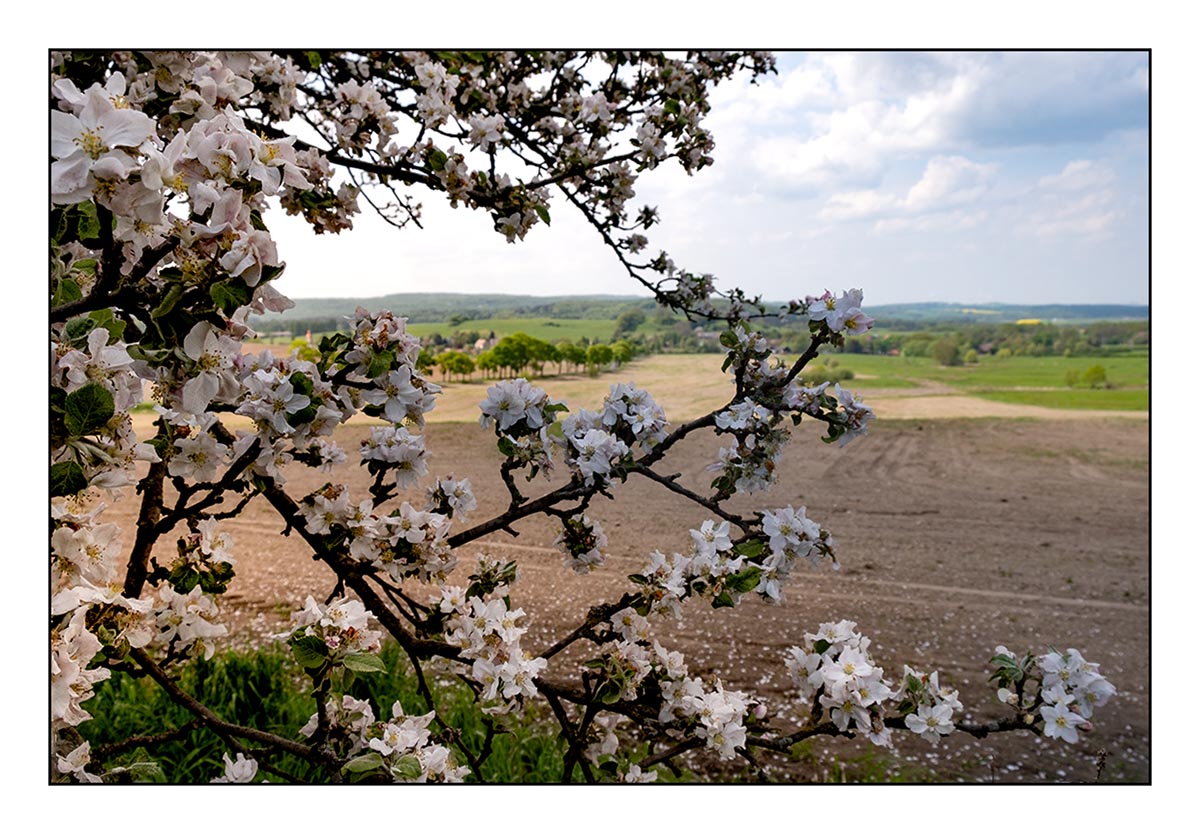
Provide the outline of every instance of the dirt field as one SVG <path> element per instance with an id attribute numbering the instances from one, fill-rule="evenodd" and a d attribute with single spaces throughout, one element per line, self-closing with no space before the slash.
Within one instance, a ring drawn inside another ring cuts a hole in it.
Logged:
<path id="1" fill-rule="evenodd" d="M 748 600 L 732 611 L 694 607 L 680 625 L 659 628 L 660 641 L 687 654 L 691 671 L 719 676 L 728 686 L 766 694 L 785 714 L 794 710 L 782 654 L 825 620 L 854 619 L 894 680 L 906 662 L 956 685 L 970 719 L 984 720 L 1004 714 L 986 685 L 986 663 L 997 643 L 1015 650 L 1077 647 L 1109 677 L 1120 694 L 1096 715 L 1095 730 L 1074 747 L 1021 733 L 979 742 L 958 733 L 936 747 L 902 736 L 895 759 L 856 742 L 832 741 L 813 746 L 814 759 L 778 766 L 779 779 L 830 778 L 833 754 L 850 759 L 849 778 L 889 776 L 946 781 L 1093 781 L 1101 752 L 1107 755 L 1103 781 L 1149 780 L 1149 425 L 1144 415 L 1122 416 L 1054 412 L 1055 419 L 968 397 L 893 396 L 877 391 L 869 398 L 881 415 L 869 435 L 840 450 L 820 442 L 814 427 L 802 426 L 789 448 L 780 483 L 754 506 L 808 505 L 809 515 L 830 529 L 839 543 L 841 571 L 798 569 L 779 607 Z M 513 597 L 531 616 L 528 645 L 536 651 L 562 636 L 589 605 L 621 594 L 651 549 L 683 550 L 705 513 L 646 481 L 630 479 L 611 503 L 600 498 L 589 511 L 609 534 L 610 555 L 604 568 L 583 578 L 568 570 L 550 545 L 557 531 L 543 519 L 518 523 L 518 539 L 501 533 L 462 549 L 460 565 L 482 550 L 519 559 L 521 573 Z M 299 539 L 280 536 L 283 525 L 261 498 L 227 528 L 237 542 L 238 576 L 226 600 L 239 642 L 253 642 L 279 630 L 308 593 L 324 595 L 334 586 L 329 574 L 307 556 Z M 489 435 L 475 425 L 434 422 L 427 429 L 433 472 L 470 478 L 481 503 L 472 520 L 482 520 L 501 510 L 497 452 Z M 712 437 L 683 443 L 666 458 L 687 484 L 704 485 L 718 445 Z M 297 496 L 321 485 L 329 476 L 296 467 L 287 488 Z M 106 512 L 109 520 L 122 520 L 128 541 L 136 508 L 132 495 Z M 341 428 L 338 442 L 352 450 L 368 429 L 354 425 Z M 355 494 L 365 494 L 365 472 L 343 468 Z M 615 378 L 572 382 L 603 393 Z M 433 416 L 458 416 L 457 409 L 441 402 Z M 662 399 L 672 420 L 688 416 L 670 408 L 670 393 Z M 549 674 L 566 675 L 570 664 L 558 665 Z M 704 404 L 693 390 L 691 408 Z M 470 386 L 478 402 L 484 387 Z"/>

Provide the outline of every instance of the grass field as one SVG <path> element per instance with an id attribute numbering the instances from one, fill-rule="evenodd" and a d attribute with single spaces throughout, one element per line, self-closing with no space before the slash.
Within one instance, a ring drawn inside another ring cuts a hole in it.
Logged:
<path id="1" fill-rule="evenodd" d="M 846 386 L 861 389 L 900 388 L 921 385 L 942 385 L 994 401 L 1069 409 L 1122 410 L 1146 410 L 1149 405 L 1149 356 L 1144 353 L 1115 357 L 1011 357 L 1004 359 L 985 357 L 977 364 L 945 368 L 929 358 L 846 354 L 835 354 L 840 367 L 852 369 L 857 377 Z M 1065 380 L 1070 371 L 1080 375 L 1092 365 L 1103 365 L 1110 388 L 1069 388 Z"/>

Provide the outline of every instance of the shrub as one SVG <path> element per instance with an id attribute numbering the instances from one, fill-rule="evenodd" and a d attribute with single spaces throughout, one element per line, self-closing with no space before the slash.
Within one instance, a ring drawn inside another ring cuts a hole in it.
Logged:
<path id="1" fill-rule="evenodd" d="M 963 362 L 957 341 L 949 337 L 945 337 L 934 343 L 930 351 L 932 358 L 942 366 L 960 366 Z"/>

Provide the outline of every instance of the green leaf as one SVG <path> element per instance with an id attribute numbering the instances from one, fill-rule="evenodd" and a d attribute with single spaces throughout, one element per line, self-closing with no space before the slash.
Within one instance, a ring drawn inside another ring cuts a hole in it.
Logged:
<path id="1" fill-rule="evenodd" d="M 754 589 L 758 584 L 762 571 L 759 567 L 750 566 L 728 577 L 725 583 L 725 587 L 731 591 L 739 593 L 745 593 Z"/>
<path id="2" fill-rule="evenodd" d="M 712 602 L 712 608 L 716 609 L 724 607 L 734 607 L 735 602 L 728 590 L 723 590 L 720 594 L 715 597 Z"/>
<path id="3" fill-rule="evenodd" d="M 90 201 L 77 205 L 77 236 L 79 240 L 86 243 L 89 239 L 99 243 L 100 225 L 95 204 Z"/>
<path id="4" fill-rule="evenodd" d="M 232 565 L 226 562 L 214 562 L 209 565 L 209 570 L 200 573 L 199 579 L 202 590 L 207 593 L 220 594 L 226 591 L 230 580 L 234 577 L 234 570 Z"/>
<path id="5" fill-rule="evenodd" d="M 166 778 L 159 763 L 154 761 L 138 761 L 130 764 L 127 769 L 131 780 L 136 783 L 161 783 L 166 782 Z"/>
<path id="6" fill-rule="evenodd" d="M 739 554 L 751 558 L 756 558 L 763 552 L 765 544 L 761 539 L 749 539 L 734 545 L 734 551 Z"/>
<path id="7" fill-rule="evenodd" d="M 87 316 L 80 316 L 68 320 L 64 330 L 64 336 L 66 341 L 70 343 L 79 343 L 85 341 L 88 334 L 95 328 L 92 319 Z"/>
<path id="8" fill-rule="evenodd" d="M 298 428 L 312 421 L 316 418 L 319 406 L 315 403 L 309 403 L 311 404 L 296 412 L 288 412 L 285 419 L 293 427 Z"/>
<path id="9" fill-rule="evenodd" d="M 814 650 L 819 654 L 823 654 L 832 646 L 831 642 L 819 638 L 814 644 Z"/>
<path id="10" fill-rule="evenodd" d="M 199 584 L 201 579 L 199 572 L 189 565 L 183 564 L 171 569 L 168 580 L 177 594 L 187 594 Z"/>
<path id="11" fill-rule="evenodd" d="M 297 661 L 306 668 L 318 668 L 326 662 L 328 655 L 328 646 L 318 637 L 298 634 L 288 640 Z"/>
<path id="12" fill-rule="evenodd" d="M 382 757 L 378 752 L 372 751 L 349 760 L 342 768 L 342 773 L 366 773 L 380 768 L 384 766 L 384 761 Z"/>
<path id="13" fill-rule="evenodd" d="M 151 318 L 156 319 L 160 318 L 170 313 L 174 308 L 181 298 L 183 294 L 183 287 L 179 284 L 171 284 L 159 305 L 151 312 Z"/>
<path id="14" fill-rule="evenodd" d="M 347 669 L 341 666 L 335 666 L 328 671 L 328 679 L 331 689 L 336 692 L 345 692 L 353 682 L 355 677 L 354 672 Z"/>
<path id="15" fill-rule="evenodd" d="M 609 705 L 619 702 L 621 693 L 621 687 L 614 682 L 608 681 L 603 684 L 597 692 L 597 697 L 600 702 L 604 704 Z"/>
<path id="16" fill-rule="evenodd" d="M 68 432 L 75 436 L 80 436 L 96 430 L 106 425 L 115 413 L 113 396 L 106 388 L 98 383 L 90 383 L 69 394 L 64 401 L 65 424 Z"/>
<path id="17" fill-rule="evenodd" d="M 329 354 L 349 345 L 350 341 L 349 337 L 343 333 L 336 333 L 334 334 L 322 336 L 318 345 L 319 349 L 322 354 Z"/>
<path id="18" fill-rule="evenodd" d="M 315 389 L 312 380 L 305 374 L 299 371 L 295 371 L 289 376 L 288 380 L 292 385 L 295 392 L 311 397 L 314 393 Z"/>
<path id="19" fill-rule="evenodd" d="M 66 235 L 69 229 L 69 213 L 70 209 L 56 208 L 51 210 L 50 215 L 50 226 L 53 231 L 51 237 L 53 243 L 63 243 Z"/>
<path id="20" fill-rule="evenodd" d="M 306 51 L 304 54 L 308 62 L 311 69 L 315 70 L 319 69 L 322 63 L 322 59 L 318 51 Z"/>
<path id="21" fill-rule="evenodd" d="M 401 758 L 397 763 L 392 766 L 391 771 L 394 777 L 409 780 L 415 780 L 419 778 L 422 771 L 419 759 L 416 756 L 408 755 Z"/>
<path id="22" fill-rule="evenodd" d="M 680 104 L 678 100 L 674 99 L 668 99 L 664 104 L 663 108 L 665 112 L 673 114 L 680 114 Z"/>
<path id="23" fill-rule="evenodd" d="M 384 375 L 390 370 L 392 365 L 395 361 L 395 353 L 391 350 L 383 350 L 374 354 L 367 368 L 366 375 L 369 378 L 374 379 Z"/>
<path id="24" fill-rule="evenodd" d="M 448 157 L 445 153 L 437 149 L 433 149 L 428 156 L 428 160 L 431 168 L 435 171 L 439 171 L 443 170 Z"/>
<path id="25" fill-rule="evenodd" d="M 505 436 L 498 437 L 497 448 L 505 457 L 512 457 L 517 450 L 517 448 L 514 443 Z"/>
<path id="26" fill-rule="evenodd" d="M 75 281 L 65 278 L 60 281 L 56 292 L 51 301 L 52 306 L 57 307 L 69 302 L 80 300 L 83 296 L 79 286 Z"/>
<path id="27" fill-rule="evenodd" d="M 80 464 L 74 461 L 66 461 L 52 465 L 50 471 L 50 493 L 51 497 L 74 495 L 87 487 L 88 483 L 87 479 Z"/>
<path id="28" fill-rule="evenodd" d="M 541 205 L 536 205 L 535 211 L 544 223 L 549 226 L 551 222 L 550 214 L 547 208 Z"/>
<path id="29" fill-rule="evenodd" d="M 241 307 L 249 304 L 252 297 L 252 291 L 239 280 L 229 280 L 215 283 L 210 287 L 209 294 L 215 306 L 227 315 L 231 314 Z"/>
<path id="30" fill-rule="evenodd" d="M 376 655 L 364 653 L 352 653 L 345 656 L 342 661 L 346 668 L 359 673 L 364 673 L 385 672 L 386 668 L 381 658 Z"/>

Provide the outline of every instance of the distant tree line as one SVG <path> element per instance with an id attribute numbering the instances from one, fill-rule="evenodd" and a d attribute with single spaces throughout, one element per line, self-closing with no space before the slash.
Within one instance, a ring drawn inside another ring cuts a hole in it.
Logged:
<path id="1" fill-rule="evenodd" d="M 1082 325 L 1059 325 L 1041 322 L 962 325 L 953 329 L 923 330 L 909 333 L 885 332 L 847 339 L 845 349 L 847 353 L 891 354 L 919 357 L 930 357 L 944 365 L 971 363 L 983 356 L 1107 356 L 1149 347 L 1149 322 L 1144 321 L 1099 322 Z"/>
<path id="2" fill-rule="evenodd" d="M 575 342 L 565 339 L 553 344 L 520 332 L 502 338 L 491 347 L 473 355 L 459 349 L 430 344 L 423 349 L 418 365 L 427 369 L 437 367 L 444 379 L 465 381 L 479 371 L 484 379 L 526 376 L 540 377 L 555 374 L 584 372 L 595 376 L 604 370 L 626 364 L 645 350 L 629 340 L 620 339 L 608 344 L 592 342 L 585 338 Z"/>

